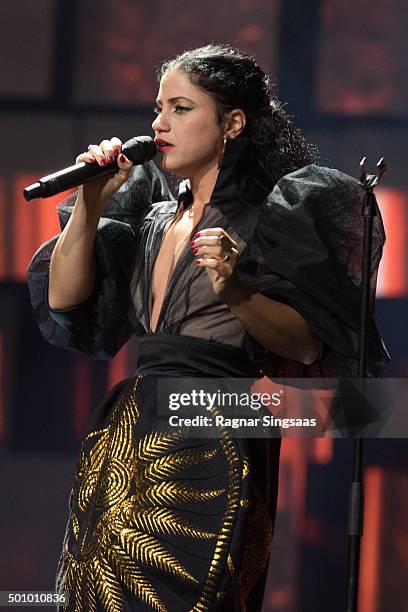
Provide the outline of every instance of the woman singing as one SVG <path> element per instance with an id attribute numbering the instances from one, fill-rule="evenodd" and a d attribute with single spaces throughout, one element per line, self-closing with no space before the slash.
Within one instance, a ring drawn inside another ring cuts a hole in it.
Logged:
<path id="1" fill-rule="evenodd" d="M 278 475 L 279 439 L 239 439 L 226 432 L 218 438 L 198 438 L 157 428 L 156 392 L 162 377 L 255 378 L 266 372 L 272 376 L 353 376 L 357 373 L 362 222 L 360 218 L 361 193 L 357 182 L 341 172 L 313 165 L 314 155 L 271 92 L 268 78 L 252 58 L 229 46 L 213 44 L 181 54 L 161 67 L 153 127 L 163 169 L 183 178 L 176 202 L 153 161 L 136 167 L 121 153 L 122 141 L 115 137 L 90 146 L 76 160 L 103 166 L 117 158 L 119 171 L 86 184 L 58 207 L 63 232 L 40 247 L 29 267 L 29 280 L 34 312 L 43 334 L 49 342 L 100 359 L 111 358 L 134 333 L 140 338 L 136 375 L 119 383 L 93 412 L 89 432 L 82 445 L 71 497 L 69 518 L 57 579 L 57 589 L 67 597 L 67 610 L 100 611 L 147 610 L 166 611 L 261 610 L 274 523 Z M 369 375 L 378 376 L 388 357 L 371 317 L 370 326 Z M 374 236 L 372 290 L 373 311 L 377 270 L 384 240 L 381 216 L 376 216 Z"/>

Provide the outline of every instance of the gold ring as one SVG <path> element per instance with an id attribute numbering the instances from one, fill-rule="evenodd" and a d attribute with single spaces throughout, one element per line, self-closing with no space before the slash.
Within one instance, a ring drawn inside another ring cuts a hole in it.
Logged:
<path id="1" fill-rule="evenodd" d="M 229 260 L 230 258 L 230 254 L 228 254 L 221 260 L 224 262 Z"/>

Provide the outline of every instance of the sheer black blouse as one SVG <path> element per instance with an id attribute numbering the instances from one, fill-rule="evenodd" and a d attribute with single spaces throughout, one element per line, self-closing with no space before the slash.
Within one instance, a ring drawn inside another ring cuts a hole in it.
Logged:
<path id="1" fill-rule="evenodd" d="M 321 340 L 323 349 L 317 363 L 307 366 L 273 355 L 253 338 L 229 309 L 214 293 L 205 269 L 197 266 L 187 240 L 168 282 L 155 332 L 196 337 L 247 350 L 252 359 L 270 376 L 357 376 L 358 359 L 363 221 L 361 216 L 362 190 L 356 180 L 337 170 L 312 165 L 306 166 L 280 179 L 273 188 L 263 184 L 251 174 L 246 161 L 247 140 L 228 140 L 223 163 L 210 201 L 193 233 L 207 227 L 223 227 L 237 242 L 240 255 L 235 269 L 238 278 L 266 296 L 290 305 L 302 315 Z M 153 267 L 166 227 L 179 207 L 188 207 L 193 199 L 187 180 L 180 185 L 178 200 L 174 200 L 163 176 L 152 162 L 133 168 L 131 177 L 109 201 L 98 226 L 95 243 L 97 274 L 93 292 L 86 301 L 73 308 L 61 311 L 51 309 L 47 302 L 49 264 L 57 235 L 38 248 L 29 266 L 28 279 L 34 313 L 43 335 L 50 343 L 101 359 L 112 357 L 133 334 L 139 336 L 150 333 L 151 301 L 150 285 Z M 378 209 L 374 224 L 372 260 L 370 336 L 368 366 L 369 376 L 378 376 L 387 364 L 389 357 L 374 323 L 374 307 L 377 272 L 385 237 L 381 216 Z M 61 229 L 65 227 L 75 201 L 73 194 L 58 206 Z"/>

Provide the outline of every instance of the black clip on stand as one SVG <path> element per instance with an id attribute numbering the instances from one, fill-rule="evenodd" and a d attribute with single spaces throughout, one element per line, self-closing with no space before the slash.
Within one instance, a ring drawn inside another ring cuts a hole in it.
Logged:
<path id="1" fill-rule="evenodd" d="M 366 377 L 367 343 L 367 325 L 370 306 L 370 291 L 373 219 L 376 214 L 377 203 L 374 193 L 374 189 L 380 181 L 387 167 L 382 157 L 377 163 L 378 175 L 367 174 L 365 170 L 366 156 L 360 161 L 360 184 L 366 192 L 361 213 L 364 218 L 364 247 L 363 254 L 361 319 L 360 330 L 359 365 L 358 375 L 360 382 Z M 359 579 L 360 539 L 363 534 L 363 516 L 364 506 L 363 483 L 363 439 L 357 435 L 355 439 L 354 450 L 353 480 L 351 484 L 349 503 L 348 530 L 349 541 L 347 587 L 347 612 L 357 612 Z"/>

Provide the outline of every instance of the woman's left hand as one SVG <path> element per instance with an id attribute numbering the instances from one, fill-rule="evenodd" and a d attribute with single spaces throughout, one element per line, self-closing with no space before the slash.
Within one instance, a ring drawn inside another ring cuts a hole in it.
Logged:
<path id="1" fill-rule="evenodd" d="M 228 233 L 222 228 L 216 227 L 201 230 L 195 235 L 191 243 L 191 247 L 196 258 L 197 265 L 201 267 L 205 267 L 215 293 L 223 301 L 228 292 L 229 288 L 233 286 L 236 280 L 234 273 L 237 258 L 239 254 L 236 241 L 228 235 Z"/>

